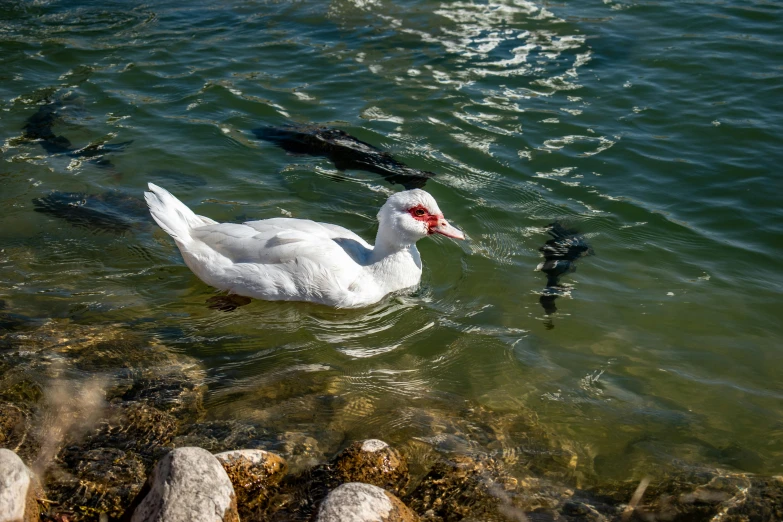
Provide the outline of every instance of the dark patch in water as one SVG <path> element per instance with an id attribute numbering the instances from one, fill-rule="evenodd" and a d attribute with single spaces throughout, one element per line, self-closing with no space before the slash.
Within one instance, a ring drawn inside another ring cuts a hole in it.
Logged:
<path id="1" fill-rule="evenodd" d="M 546 286 L 539 298 L 540 303 L 547 315 L 551 315 L 557 311 L 555 300 L 564 293 L 565 289 L 560 283 L 561 277 L 576 270 L 576 261 L 582 257 L 594 255 L 594 251 L 587 241 L 585 237 L 576 230 L 568 228 L 558 221 L 549 225 L 548 232 L 551 237 L 539 250 L 544 256 L 544 261 L 538 265 L 537 269 L 547 275 Z"/>
<path id="2" fill-rule="evenodd" d="M 66 220 L 74 226 L 88 228 L 95 230 L 121 234 L 129 230 L 139 223 L 146 222 L 146 208 L 143 201 L 137 198 L 128 196 L 118 192 L 108 192 L 100 194 L 90 194 L 59 192 L 55 191 L 42 198 L 36 198 L 32 200 L 35 211 L 51 215 Z"/>
<path id="3" fill-rule="evenodd" d="M 249 304 L 252 300 L 247 297 L 232 294 L 230 295 L 221 295 L 210 297 L 206 302 L 208 308 L 225 312 L 231 312 L 242 306 Z"/>
<path id="4" fill-rule="evenodd" d="M 62 154 L 69 157 L 87 159 L 92 163 L 104 167 L 112 167 L 111 162 L 103 156 L 107 153 L 123 151 L 132 141 L 113 144 L 97 143 L 88 145 L 77 150 L 65 136 L 55 134 L 53 128 L 61 119 L 58 111 L 64 106 L 61 100 L 51 101 L 47 100 L 44 104 L 40 105 L 38 109 L 25 123 L 23 139 L 38 141 L 45 151 L 51 154 Z"/>
<path id="5" fill-rule="evenodd" d="M 393 158 L 391 154 L 356 138 L 341 130 L 311 125 L 288 124 L 280 127 L 268 126 L 252 130 L 253 134 L 259 139 L 271 142 L 290 153 L 324 157 L 330 160 L 338 170 L 362 170 L 381 175 L 392 184 L 402 184 L 406 189 L 423 188 L 429 178 L 434 177 L 435 173 L 412 168 Z"/>

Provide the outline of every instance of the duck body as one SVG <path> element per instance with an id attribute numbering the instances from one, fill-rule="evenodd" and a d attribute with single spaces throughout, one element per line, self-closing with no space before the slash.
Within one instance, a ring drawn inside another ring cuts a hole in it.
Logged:
<path id="1" fill-rule="evenodd" d="M 150 183 L 145 197 L 154 220 L 174 238 L 186 264 L 202 281 L 218 289 L 243 296 L 267 300 L 315 302 L 338 308 L 357 308 L 375 303 L 388 294 L 416 287 L 420 280 L 422 269 L 421 259 L 415 241 L 433 232 L 461 239 L 463 234 L 449 225 L 438 211 L 439 217 L 430 216 L 431 223 L 426 223 L 408 210 L 424 205 L 419 201 L 435 202 L 430 195 L 420 190 L 402 192 L 391 197 L 379 214 L 380 224 L 375 246 L 371 245 L 351 231 L 336 225 L 294 218 L 277 218 L 241 223 L 219 223 L 194 213 L 167 191 Z"/>

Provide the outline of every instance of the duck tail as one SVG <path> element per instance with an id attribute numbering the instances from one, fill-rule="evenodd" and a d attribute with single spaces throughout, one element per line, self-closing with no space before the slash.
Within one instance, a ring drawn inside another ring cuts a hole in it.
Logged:
<path id="1" fill-rule="evenodd" d="M 190 238 L 190 231 L 194 228 L 217 223 L 210 219 L 196 214 L 168 191 L 152 183 L 148 183 L 149 192 L 145 192 L 145 199 L 153 218 L 162 229 L 179 242 L 187 242 Z"/>

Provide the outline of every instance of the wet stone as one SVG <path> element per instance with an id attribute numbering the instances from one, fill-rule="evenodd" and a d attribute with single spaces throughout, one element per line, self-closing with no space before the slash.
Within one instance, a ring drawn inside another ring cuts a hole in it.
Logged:
<path id="1" fill-rule="evenodd" d="M 99 447 L 112 447 L 135 452 L 148 463 L 152 463 L 168 451 L 172 439 L 179 427 L 179 422 L 173 415 L 144 404 L 137 403 L 123 406 L 114 405 L 114 410 L 109 419 L 101 423 L 96 433 L 88 437 L 85 442 L 65 450 L 78 452 Z"/>
<path id="2" fill-rule="evenodd" d="M 16 450 L 26 439 L 28 428 L 28 419 L 26 413 L 18 407 L 12 404 L 4 402 L 0 404 L 0 447 Z"/>
<path id="3" fill-rule="evenodd" d="M 285 455 L 292 470 L 302 470 L 318 464 L 323 459 L 323 453 L 319 446 L 319 442 L 314 438 L 303 433 L 297 432 L 286 432 L 279 436 L 274 449 Z"/>
<path id="4" fill-rule="evenodd" d="M 394 495 L 376 486 L 355 482 L 342 485 L 331 492 L 322 503 L 314 522 L 410 522 L 419 520 L 416 514 L 407 507 Z"/>
<path id="5" fill-rule="evenodd" d="M 519 484 L 515 479 L 505 476 L 498 462 L 488 457 L 470 457 L 462 455 L 456 455 L 448 459 L 442 459 L 437 461 L 416 487 L 404 499 L 409 506 L 422 516 L 423 520 L 437 522 L 466 519 L 473 520 L 505 520 L 503 511 L 522 516 L 523 510 L 514 504 L 513 495 Z M 537 504 L 533 509 L 549 511 L 558 502 L 554 499 L 546 505 Z"/>
<path id="6" fill-rule="evenodd" d="M 0 449 L 0 522 L 30 522 L 39 520 L 39 510 L 36 497 L 40 492 L 40 488 L 34 475 L 14 452 L 6 449 Z"/>
<path id="7" fill-rule="evenodd" d="M 726 521 L 736 522 L 747 520 L 754 521 L 783 520 L 783 477 L 752 477 L 750 487 L 744 500 L 729 508 L 727 512 Z"/>
<path id="8" fill-rule="evenodd" d="M 333 467 L 336 478 L 342 482 L 361 482 L 377 486 L 398 494 L 407 486 L 409 478 L 407 461 L 403 455 L 383 441 L 376 439 L 370 439 L 363 441 L 355 442 L 338 455 L 334 462 Z"/>
<path id="9" fill-rule="evenodd" d="M 273 453 L 257 449 L 245 449 L 224 452 L 215 455 L 222 465 L 233 485 L 236 496 L 240 514 L 243 519 L 265 501 L 271 489 L 280 482 L 287 470 L 287 464 L 283 458 Z"/>
<path id="10" fill-rule="evenodd" d="M 228 476 L 217 458 L 202 448 L 188 447 L 173 450 L 160 460 L 129 510 L 132 514 L 129 519 L 132 522 L 189 522 L 197 520 L 203 522 L 238 522 L 237 506 L 233 488 Z"/>
<path id="11" fill-rule="evenodd" d="M 635 507 L 626 506 L 623 520 L 633 521 L 664 520 L 738 522 L 757 521 L 761 522 L 783 520 L 783 483 L 773 478 L 763 478 L 741 473 L 734 473 L 718 469 L 697 469 L 672 473 L 652 479 L 647 487 L 643 489 Z M 603 484 L 589 491 L 593 495 L 616 505 L 626 504 L 638 491 L 639 481 L 623 481 Z"/>
<path id="12" fill-rule="evenodd" d="M 59 510 L 70 513 L 70 521 L 96 520 L 102 512 L 113 518 L 120 516 L 141 489 L 147 475 L 153 464 L 170 450 L 170 441 L 179 426 L 172 415 L 143 404 L 133 404 L 122 406 L 114 406 L 107 419 L 101 422 L 95 431 L 76 442 L 70 442 L 58 454 L 46 474 L 47 492 L 50 500 L 56 501 Z"/>
<path id="13" fill-rule="evenodd" d="M 59 499 L 57 506 L 71 513 L 70 520 L 94 520 L 105 514 L 112 519 L 119 518 L 140 490 L 146 476 L 146 468 L 141 458 L 133 453 L 113 448 L 97 448 L 74 456 L 69 470 L 54 466 L 48 473 L 48 494 L 53 499 Z"/>
<path id="14" fill-rule="evenodd" d="M 172 439 L 172 445 L 177 447 L 190 446 L 200 447 L 214 453 L 228 451 L 236 448 L 259 449 L 267 447 L 275 440 L 266 430 L 260 427 L 235 421 L 207 421 L 190 425 L 184 428 L 182 432 Z"/>

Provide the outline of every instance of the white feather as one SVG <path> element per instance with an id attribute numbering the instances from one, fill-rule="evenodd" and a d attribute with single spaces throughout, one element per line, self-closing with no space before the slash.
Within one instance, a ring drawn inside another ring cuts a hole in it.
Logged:
<path id="1" fill-rule="evenodd" d="M 392 195 L 379 213 L 379 230 L 374 247 L 352 232 L 340 226 L 299 219 L 279 218 L 248 222 L 243 224 L 219 223 L 194 213 L 167 191 L 150 183 L 145 198 L 155 221 L 175 240 L 188 267 L 204 282 L 219 289 L 245 296 L 268 300 L 309 301 L 342 308 L 361 307 L 377 302 L 387 294 L 417 286 L 421 275 L 421 261 L 414 242 L 432 232 L 422 222 L 411 217 L 409 209 L 422 204 L 434 215 L 441 215 L 437 205 L 428 193 L 417 189 Z"/>

